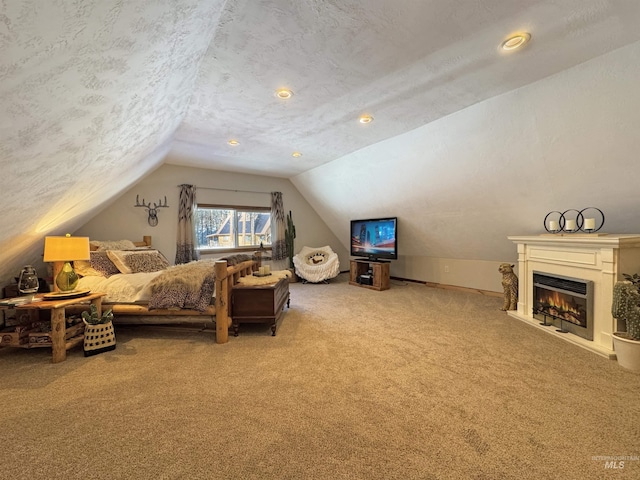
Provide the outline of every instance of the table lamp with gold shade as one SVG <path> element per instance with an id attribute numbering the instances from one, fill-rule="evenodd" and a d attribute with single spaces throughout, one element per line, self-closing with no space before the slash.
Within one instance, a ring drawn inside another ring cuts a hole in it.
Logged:
<path id="1" fill-rule="evenodd" d="M 65 236 L 51 236 L 45 237 L 44 250 L 44 262 L 53 262 L 54 291 L 65 292 L 73 291 L 77 285 L 79 278 L 73 269 L 71 262 L 77 260 L 90 260 L 90 254 L 89 237 L 72 237 L 69 233 Z"/>

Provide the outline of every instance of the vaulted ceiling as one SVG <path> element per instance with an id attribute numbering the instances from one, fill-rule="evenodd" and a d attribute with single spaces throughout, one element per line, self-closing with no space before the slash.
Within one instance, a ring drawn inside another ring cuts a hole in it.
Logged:
<path id="1" fill-rule="evenodd" d="M 381 141 L 412 130 L 470 106 L 544 78 L 640 39 L 640 8 L 635 0 L 365 0 L 58 0 L 6 0 L 0 3 L 0 160 L 3 221 L 0 236 L 0 278 L 15 270 L 25 255 L 37 253 L 44 235 L 79 226 L 123 191 L 164 162 L 215 169 L 291 178 Z M 509 34 L 521 31 L 531 32 L 532 40 L 523 50 L 506 54 L 498 47 Z M 278 99 L 273 92 L 285 86 L 294 92 L 289 100 Z M 375 119 L 365 126 L 356 120 L 365 112 Z M 226 143 L 232 138 L 240 143 L 235 147 Z"/>
<path id="2" fill-rule="evenodd" d="M 172 142 L 171 162 L 194 166 L 290 177 L 382 140 L 416 128 L 481 101 L 538 80 L 639 39 L 640 9 L 634 1 L 565 0 L 561 1 L 497 0 L 400 0 L 332 0 L 241 0 L 227 2 L 200 65 L 188 108 Z M 499 48 L 504 39 L 516 32 L 530 32 L 534 39 L 523 51 L 507 53 Z M 274 94 L 278 88 L 287 88 L 294 92 L 290 100 L 279 100 Z M 371 114 L 375 121 L 365 126 L 357 121 L 361 114 Z M 236 139 L 240 145 L 230 148 L 227 140 Z M 295 150 L 304 156 L 291 157 Z"/>

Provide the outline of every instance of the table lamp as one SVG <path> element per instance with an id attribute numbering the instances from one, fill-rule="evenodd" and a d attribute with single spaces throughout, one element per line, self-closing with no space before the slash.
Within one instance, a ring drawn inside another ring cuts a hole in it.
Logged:
<path id="1" fill-rule="evenodd" d="M 57 236 L 45 237 L 44 250 L 44 262 L 53 262 L 54 291 L 68 292 L 72 291 L 77 285 L 79 278 L 73 269 L 70 262 L 77 260 L 90 260 L 90 254 L 89 237 L 73 237 L 69 234 L 63 237 Z"/>

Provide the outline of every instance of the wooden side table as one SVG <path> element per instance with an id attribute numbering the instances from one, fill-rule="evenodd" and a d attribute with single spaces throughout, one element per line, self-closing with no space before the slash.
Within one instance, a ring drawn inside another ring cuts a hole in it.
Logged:
<path id="1" fill-rule="evenodd" d="M 52 350 L 52 363 L 58 363 L 66 360 L 66 352 L 83 341 L 83 336 L 79 336 L 68 340 L 65 339 L 66 329 L 65 308 L 73 306 L 88 306 L 93 303 L 96 307 L 100 316 L 102 313 L 102 300 L 106 293 L 90 293 L 81 297 L 69 299 L 61 299 L 45 300 L 19 305 L 18 309 L 25 310 L 46 310 L 50 311 Z M 17 345 L 14 347 L 23 348 L 33 348 L 34 346 L 28 343 L 23 345 Z M 0 306 L 0 309 L 16 308 L 14 307 Z M 38 294 L 36 297 L 42 298 L 44 294 Z"/>

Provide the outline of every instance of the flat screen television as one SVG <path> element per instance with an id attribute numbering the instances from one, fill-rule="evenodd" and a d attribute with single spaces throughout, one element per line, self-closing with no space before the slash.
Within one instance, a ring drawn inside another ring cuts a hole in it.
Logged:
<path id="1" fill-rule="evenodd" d="M 352 256 L 363 257 L 369 260 L 374 261 L 397 259 L 398 255 L 398 238 L 397 217 L 387 217 L 362 220 L 352 220 L 350 230 L 351 234 L 350 245 L 350 252 Z"/>

